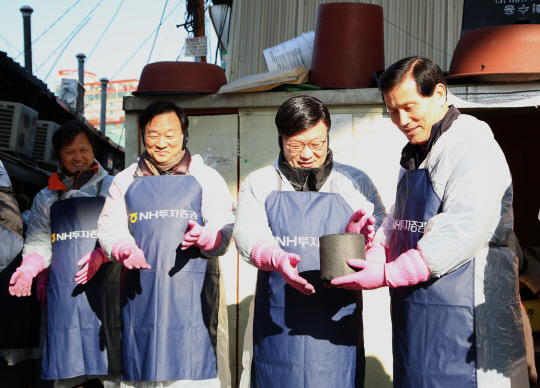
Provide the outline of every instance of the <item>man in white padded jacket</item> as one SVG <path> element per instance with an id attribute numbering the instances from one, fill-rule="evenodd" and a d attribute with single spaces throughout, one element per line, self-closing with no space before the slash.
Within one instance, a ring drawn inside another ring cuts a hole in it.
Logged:
<path id="1" fill-rule="evenodd" d="M 32 277 L 36 277 L 36 291 L 38 300 L 47 307 L 47 338 L 43 352 L 42 379 L 54 381 L 55 388 L 71 388 L 98 377 L 108 387 L 115 387 L 119 385 L 120 362 L 119 299 L 119 266 L 108 261 L 97 244 L 96 227 L 112 178 L 94 158 L 94 136 L 84 123 L 77 120 L 71 120 L 62 124 L 51 138 L 57 162 L 57 172 L 50 176 L 48 186 L 36 195 L 31 209 L 23 252 L 24 258 L 21 265 L 13 275 L 9 290 L 12 295 L 28 296 L 31 292 Z M 94 279 L 79 279 L 79 275 L 90 272 Z"/>
<path id="2" fill-rule="evenodd" d="M 227 250 L 231 239 L 235 208 L 227 185 L 218 172 L 204 164 L 200 155 L 191 156 L 187 147 L 189 121 L 182 109 L 170 102 L 158 101 L 149 105 L 141 115 L 139 124 L 146 149 L 138 161 L 117 175 L 112 184 L 102 213 L 98 222 L 98 238 L 106 254 L 123 264 L 121 283 L 122 335 L 122 387 L 230 387 L 226 304 L 219 259 Z"/>
<path id="3" fill-rule="evenodd" d="M 361 294 L 344 290 L 326 288 L 321 279 L 318 239 L 321 235 L 348 232 L 372 235 L 386 214 L 377 190 L 370 178 L 357 168 L 334 161 L 329 145 L 331 121 L 330 113 L 322 102 L 312 96 L 296 96 L 285 101 L 278 110 L 275 119 L 281 151 L 274 164 L 250 173 L 240 187 L 238 209 L 234 232 L 235 243 L 242 258 L 258 268 L 257 286 L 245 337 L 243 364 L 244 369 L 240 386 L 261 388 L 286 387 L 304 388 L 321 387 L 360 388 L 364 386 L 365 361 L 363 343 Z"/>
<path id="4" fill-rule="evenodd" d="M 366 253 L 366 261 L 348 260 L 349 264 L 362 270 L 356 273 L 332 280 L 332 284 L 341 288 L 368 290 L 386 286 L 391 288 L 393 334 L 394 386 L 422 388 L 447 387 L 523 387 L 528 385 L 520 306 L 518 296 L 518 260 L 508 246 L 513 224 L 511 175 L 504 155 L 488 125 L 447 105 L 447 88 L 443 73 L 435 63 L 422 57 L 409 57 L 401 60 L 388 68 L 380 78 L 380 88 L 392 122 L 405 134 L 409 142 L 403 150 L 395 204 L 375 236 L 374 244 Z"/>

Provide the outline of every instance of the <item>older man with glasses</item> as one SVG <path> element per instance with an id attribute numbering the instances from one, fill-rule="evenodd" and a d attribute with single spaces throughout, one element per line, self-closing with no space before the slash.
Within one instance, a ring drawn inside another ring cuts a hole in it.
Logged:
<path id="1" fill-rule="evenodd" d="M 323 234 L 350 232 L 362 233 L 370 240 L 385 216 L 385 209 L 374 185 L 366 174 L 353 167 L 334 162 L 329 146 L 330 114 L 322 102 L 310 96 L 298 96 L 287 100 L 279 109 L 275 119 L 281 151 L 275 163 L 250 174 L 243 183 L 239 193 L 238 211 L 233 234 L 239 253 L 245 260 L 259 269 L 256 292 L 245 338 L 244 372 L 242 376 L 241 387 L 277 387 L 363 387 L 365 360 L 364 356 L 361 313 L 361 293 L 341 289 L 324 287 L 320 274 L 318 238 Z"/>

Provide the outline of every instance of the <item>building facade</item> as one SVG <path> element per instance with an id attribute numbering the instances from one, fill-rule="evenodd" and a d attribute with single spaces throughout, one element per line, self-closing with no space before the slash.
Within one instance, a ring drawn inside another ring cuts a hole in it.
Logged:
<path id="1" fill-rule="evenodd" d="M 106 123 L 105 135 L 110 138 L 113 142 L 122 147 L 125 147 L 125 116 L 122 105 L 124 96 L 130 96 L 133 91 L 137 90 L 139 80 L 134 79 L 109 81 L 107 88 Z M 84 79 L 85 94 L 84 99 L 84 115 L 91 126 L 94 126 L 97 130 L 101 130 L 101 83 L 97 79 L 96 74 L 86 71 L 85 70 Z M 61 78 L 65 78 L 78 79 L 78 70 L 61 70 L 59 74 Z M 56 95 L 59 95 L 60 86 L 58 86 Z"/>
<path id="2" fill-rule="evenodd" d="M 130 96 L 133 91 L 137 90 L 139 80 L 134 79 L 126 80 L 110 81 L 107 86 L 106 124 L 106 128 L 105 135 L 118 145 L 124 147 L 125 143 L 125 114 L 122 107 L 123 101 L 123 97 Z M 94 126 L 99 130 L 101 123 L 101 83 L 99 82 L 85 84 L 85 116 L 90 124 Z"/>

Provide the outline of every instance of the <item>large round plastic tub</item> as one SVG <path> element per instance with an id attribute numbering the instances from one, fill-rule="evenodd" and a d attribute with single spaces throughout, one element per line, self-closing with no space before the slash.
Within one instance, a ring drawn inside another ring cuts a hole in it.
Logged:
<path id="1" fill-rule="evenodd" d="M 169 94 L 215 93 L 227 82 L 223 69 L 216 65 L 199 62 L 155 62 L 145 66 L 142 71 L 137 91 L 133 92 L 134 95 Z"/>
<path id="2" fill-rule="evenodd" d="M 384 50 L 383 8 L 377 5 L 356 3 L 329 3 L 320 5 L 318 10 L 311 70 L 311 84 L 325 88 L 366 88 L 372 85 L 372 73 L 385 69 Z"/>
<path id="3" fill-rule="evenodd" d="M 540 25 L 528 24 L 517 24 L 481 28 L 470 31 L 462 36 L 455 49 L 450 66 L 448 80 L 454 83 L 461 82 L 499 82 L 530 81 L 540 79 Z"/>

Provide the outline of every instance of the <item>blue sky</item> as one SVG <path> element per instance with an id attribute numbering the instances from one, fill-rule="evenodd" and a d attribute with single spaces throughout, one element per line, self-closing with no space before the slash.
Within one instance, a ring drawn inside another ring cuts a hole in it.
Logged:
<path id="1" fill-rule="evenodd" d="M 19 54 L 23 49 L 23 19 L 19 8 L 25 5 L 32 7 L 34 11 L 31 16 L 33 49 L 33 71 L 36 76 L 47 83 L 53 92 L 60 81 L 59 70 L 77 69 L 78 65 L 76 53 L 84 53 L 87 57 L 85 70 L 95 73 L 97 81 L 104 76 L 110 80 L 131 79 L 138 79 L 143 68 L 147 64 L 151 52 L 150 62 L 165 61 L 175 61 L 181 53 L 187 33 L 183 27 L 177 29 L 175 25 L 184 23 L 185 13 L 185 0 L 51 0 L 0 0 L 0 51 L 5 51 L 11 57 L 24 66 L 24 53 Z M 208 21 L 206 28 L 212 49 L 210 55 L 209 62 L 214 63 L 215 48 L 217 39 L 212 25 Z M 155 31 L 163 14 L 163 20 L 156 39 Z M 179 60 L 192 61 L 192 57 L 185 57 L 182 53 Z"/>

